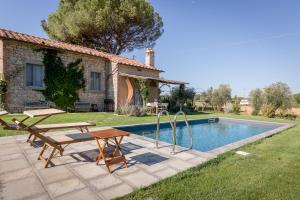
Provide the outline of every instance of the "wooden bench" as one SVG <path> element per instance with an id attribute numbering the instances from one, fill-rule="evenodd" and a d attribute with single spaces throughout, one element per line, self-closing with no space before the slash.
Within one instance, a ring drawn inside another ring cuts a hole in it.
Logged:
<path id="1" fill-rule="evenodd" d="M 41 109 L 45 109 L 50 107 L 48 102 L 46 101 L 31 101 L 29 102 L 25 102 L 24 109 L 27 110 Z"/>
<path id="2" fill-rule="evenodd" d="M 74 104 L 74 108 L 75 112 L 89 112 L 91 109 L 91 103 L 85 102 L 75 102 Z"/>

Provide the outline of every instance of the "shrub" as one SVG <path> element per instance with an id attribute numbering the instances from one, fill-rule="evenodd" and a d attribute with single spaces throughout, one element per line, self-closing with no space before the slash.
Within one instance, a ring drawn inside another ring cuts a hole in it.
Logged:
<path id="1" fill-rule="evenodd" d="M 125 115 L 130 116 L 141 117 L 146 115 L 146 110 L 142 107 L 134 105 L 122 105 L 117 108 L 116 113 L 120 115 Z"/>
<path id="2" fill-rule="evenodd" d="M 276 116 L 276 110 L 274 106 L 270 104 L 264 104 L 261 109 L 262 114 L 267 117 L 272 118 Z"/>
<path id="3" fill-rule="evenodd" d="M 3 80 L 0 80 L 0 107 L 1 109 L 5 109 L 5 102 L 6 104 L 5 99 L 5 95 L 7 91 L 7 82 Z"/>

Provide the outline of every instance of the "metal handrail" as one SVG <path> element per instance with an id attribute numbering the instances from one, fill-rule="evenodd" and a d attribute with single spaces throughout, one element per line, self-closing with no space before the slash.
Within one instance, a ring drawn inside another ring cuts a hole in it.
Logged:
<path id="1" fill-rule="evenodd" d="M 178 115 L 182 114 L 184 117 L 185 122 L 189 132 L 190 144 L 190 149 L 191 149 L 193 144 L 192 137 L 192 129 L 191 129 L 187 120 L 185 112 L 184 112 L 182 110 L 178 111 L 175 115 L 173 125 L 173 147 L 172 151 L 173 155 L 175 153 L 176 139 L 176 132 L 177 134 L 176 125 Z"/>
<path id="2" fill-rule="evenodd" d="M 167 110 L 163 110 L 159 112 L 157 116 L 157 123 L 156 138 L 156 148 L 158 148 L 158 144 L 160 131 L 160 117 L 162 114 L 166 114 L 169 118 L 169 121 L 172 128 L 174 131 L 174 127 L 170 116 L 168 111 Z"/>

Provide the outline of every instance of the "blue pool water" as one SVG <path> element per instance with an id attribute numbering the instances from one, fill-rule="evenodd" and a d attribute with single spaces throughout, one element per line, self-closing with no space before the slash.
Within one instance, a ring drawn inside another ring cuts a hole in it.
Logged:
<path id="1" fill-rule="evenodd" d="M 256 122 L 228 119 L 221 119 L 215 118 L 215 123 L 209 123 L 208 119 L 194 120 L 190 120 L 189 123 L 192 130 L 193 136 L 193 149 L 205 152 L 252 136 L 280 127 L 281 126 L 277 124 Z M 154 139 L 156 138 L 156 124 L 138 125 L 134 126 L 118 127 L 118 128 L 135 134 Z M 177 122 L 177 145 L 184 147 L 189 147 L 189 137 L 187 128 L 184 122 Z M 169 123 L 162 123 L 160 126 L 160 133 L 159 140 L 172 144 L 172 129 Z"/>

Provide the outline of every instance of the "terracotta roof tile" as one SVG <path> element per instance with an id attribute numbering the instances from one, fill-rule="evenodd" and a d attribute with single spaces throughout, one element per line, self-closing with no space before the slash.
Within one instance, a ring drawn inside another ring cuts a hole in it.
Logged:
<path id="1" fill-rule="evenodd" d="M 121 56 L 116 55 L 85 47 L 57 41 L 33 36 L 31 35 L 20 33 L 0 28 L 0 38 L 7 39 L 15 40 L 44 46 L 71 51 L 90 55 L 99 57 L 110 60 L 110 61 L 118 63 L 136 67 L 148 69 L 152 70 L 161 71 L 163 71 L 159 69 L 151 66 L 149 66 L 139 61 Z"/>

